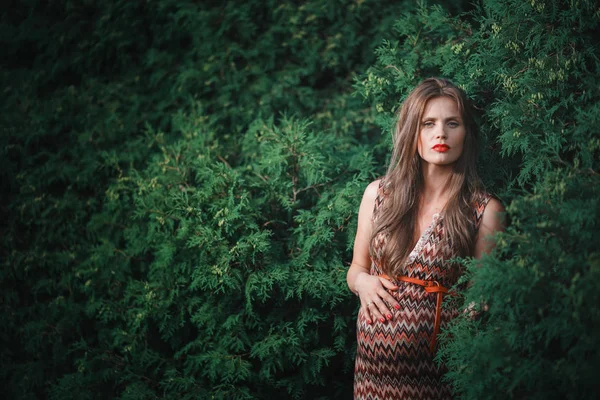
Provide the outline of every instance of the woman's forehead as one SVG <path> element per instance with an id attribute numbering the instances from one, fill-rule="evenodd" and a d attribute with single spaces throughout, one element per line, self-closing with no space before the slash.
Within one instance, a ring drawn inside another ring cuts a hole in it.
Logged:
<path id="1" fill-rule="evenodd" d="M 429 99 L 426 103 L 423 112 L 423 117 L 432 116 L 442 116 L 447 117 L 452 116 L 457 117 L 461 117 L 462 113 L 458 103 L 452 97 L 446 96 L 440 96 Z"/>

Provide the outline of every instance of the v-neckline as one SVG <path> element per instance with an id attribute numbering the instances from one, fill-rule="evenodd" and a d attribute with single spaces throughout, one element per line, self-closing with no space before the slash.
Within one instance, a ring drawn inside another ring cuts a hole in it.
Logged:
<path id="1" fill-rule="evenodd" d="M 432 232 L 435 227 L 443 217 L 440 213 L 434 213 L 432 217 L 432 221 L 419 238 L 417 242 L 408 257 L 407 261 L 407 265 L 412 263 L 420 252 L 422 248 L 428 240 Z"/>

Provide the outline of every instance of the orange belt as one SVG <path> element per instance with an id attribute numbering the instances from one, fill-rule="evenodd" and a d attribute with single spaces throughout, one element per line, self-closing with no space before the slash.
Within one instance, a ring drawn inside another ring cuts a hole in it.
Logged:
<path id="1" fill-rule="evenodd" d="M 453 295 L 456 294 L 445 287 L 440 285 L 439 282 L 431 280 L 422 280 L 417 278 L 413 278 L 401 275 L 398 275 L 396 280 L 415 284 L 424 287 L 425 291 L 429 293 L 437 293 L 436 308 L 434 327 L 434 329 L 430 347 L 431 353 L 435 350 L 437 334 L 439 333 L 441 318 L 441 312 L 443 296 L 445 294 L 449 294 Z M 390 277 L 386 274 L 381 274 L 380 277 L 391 281 Z"/>

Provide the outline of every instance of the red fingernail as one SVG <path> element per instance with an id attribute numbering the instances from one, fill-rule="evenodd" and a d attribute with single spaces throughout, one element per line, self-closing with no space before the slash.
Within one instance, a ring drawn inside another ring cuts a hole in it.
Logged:
<path id="1" fill-rule="evenodd" d="M 382 316 L 382 318 L 380 318 L 380 322 L 383 322 L 381 323 L 385 322 L 385 320 Z"/>
<path id="2" fill-rule="evenodd" d="M 397 303 L 396 305 L 393 306 L 398 310 L 400 309 L 400 307 Z"/>
<path id="3" fill-rule="evenodd" d="M 372 322 L 371 320 L 367 320 L 367 322 L 369 325 L 373 323 Z"/>
<path id="4" fill-rule="evenodd" d="M 386 315 L 386 316 L 388 320 L 391 320 L 392 318 L 393 317 L 389 314 Z"/>

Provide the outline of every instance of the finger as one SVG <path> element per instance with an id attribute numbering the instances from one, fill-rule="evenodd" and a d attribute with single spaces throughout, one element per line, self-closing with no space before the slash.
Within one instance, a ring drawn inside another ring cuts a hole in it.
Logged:
<path id="1" fill-rule="evenodd" d="M 396 299 L 390 294 L 385 290 L 381 289 L 378 294 L 380 295 L 380 296 L 390 309 L 389 311 L 391 311 L 391 315 L 393 315 L 393 311 L 395 311 L 390 308 L 392 307 L 399 311 L 400 307 L 400 306 Z"/>
<path id="2" fill-rule="evenodd" d="M 394 283 L 387 279 L 379 277 L 380 281 L 385 288 L 391 290 L 395 291 L 398 290 L 398 286 L 394 284 Z"/>
<path id="3" fill-rule="evenodd" d="M 375 299 L 375 301 L 369 300 L 366 304 L 366 308 L 370 317 L 371 322 L 374 323 L 378 321 L 381 322 L 385 322 L 385 319 L 381 314 L 378 309 L 376 302 L 379 299 Z"/>
<path id="4" fill-rule="evenodd" d="M 369 304 L 369 302 L 362 304 L 362 308 L 365 318 L 366 321 L 369 325 L 373 323 L 373 318 L 372 316 L 369 307 L 373 304 Z"/>
<path id="5" fill-rule="evenodd" d="M 380 322 L 386 322 L 388 315 L 391 320 L 391 314 L 389 310 L 381 298 L 378 297 L 369 308 L 374 319 Z"/>

